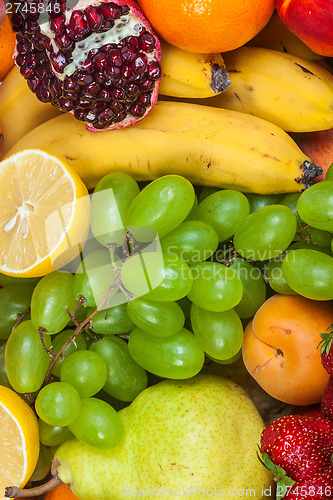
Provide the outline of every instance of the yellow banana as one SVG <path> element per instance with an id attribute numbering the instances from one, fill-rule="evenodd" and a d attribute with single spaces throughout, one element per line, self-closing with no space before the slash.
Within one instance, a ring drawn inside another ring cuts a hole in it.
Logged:
<path id="1" fill-rule="evenodd" d="M 46 104 L 39 101 L 27 85 L 26 80 L 22 77 L 18 68 L 14 67 L 5 78 L 0 87 L 0 130 L 4 138 L 2 150 L 4 154 L 21 138 L 34 128 L 46 121 L 62 113 L 50 104 Z"/>
<path id="2" fill-rule="evenodd" d="M 303 42 L 284 25 L 276 11 L 275 10 L 270 20 L 263 30 L 254 38 L 248 43 L 248 45 L 276 50 L 287 53 L 310 60 L 324 60 L 325 57 L 315 53 Z"/>
<path id="3" fill-rule="evenodd" d="M 230 83 L 223 59 L 221 54 L 198 54 L 189 52 L 173 46 L 163 40 L 161 41 L 162 49 L 162 66 L 163 76 L 159 93 L 168 96 L 183 98 L 202 98 L 214 96 L 225 90 Z"/>
<path id="4" fill-rule="evenodd" d="M 151 180 L 169 173 L 183 175 L 195 184 L 199 185 L 238 189 L 242 191 L 268 194 L 300 191 L 309 186 L 313 177 L 322 172 L 301 151 L 289 135 L 271 123 L 246 114 L 187 103 L 160 101 L 146 118 L 133 126 L 122 129 L 97 133 L 86 132 L 84 123 L 76 120 L 73 115 L 67 114 L 53 119 L 39 126 L 18 142 L 11 150 L 8 155 L 24 149 L 39 148 L 57 156 L 66 162 L 78 172 L 88 188 L 93 188 L 103 176 L 113 171 L 122 171 L 131 175 L 137 180 Z"/>
<path id="5" fill-rule="evenodd" d="M 204 104 L 251 114 L 269 121 L 290 132 L 306 132 L 329 129 L 333 127 L 333 75 L 317 63 L 288 54 L 268 49 L 244 46 L 237 50 L 224 54 L 225 61 L 231 81 L 231 85 L 222 94 L 205 100 Z"/>

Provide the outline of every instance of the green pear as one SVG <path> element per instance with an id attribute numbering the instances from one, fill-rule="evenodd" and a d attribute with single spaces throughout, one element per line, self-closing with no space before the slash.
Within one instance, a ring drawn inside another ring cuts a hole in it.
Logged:
<path id="1" fill-rule="evenodd" d="M 74 494 L 82 500 L 120 500 L 141 496 L 190 496 L 195 499 L 204 496 L 219 496 L 229 500 L 241 497 L 247 498 L 266 499 L 273 490 L 272 474 L 264 468 L 256 455 L 264 423 L 247 393 L 233 381 L 213 375 L 200 374 L 190 379 L 182 380 L 165 380 L 144 390 L 130 405 L 119 412 L 125 428 L 124 438 L 120 444 L 109 450 L 99 450 L 75 439 L 68 441 L 59 447 L 55 455 L 54 464 L 61 480 L 69 484 Z"/>

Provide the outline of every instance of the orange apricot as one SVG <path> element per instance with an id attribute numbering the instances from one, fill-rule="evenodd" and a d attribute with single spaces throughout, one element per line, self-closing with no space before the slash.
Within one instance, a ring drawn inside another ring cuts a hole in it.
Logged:
<path id="1" fill-rule="evenodd" d="M 333 302 L 323 302 L 311 300 L 297 295 L 284 295 L 276 294 L 265 301 L 245 330 L 242 351 L 243 361 L 248 371 L 265 391 L 274 398 L 292 405 L 307 405 L 319 403 L 327 384 L 329 376 L 321 364 L 320 350 L 318 346 L 321 340 L 320 334 L 326 331 L 333 322 Z"/>

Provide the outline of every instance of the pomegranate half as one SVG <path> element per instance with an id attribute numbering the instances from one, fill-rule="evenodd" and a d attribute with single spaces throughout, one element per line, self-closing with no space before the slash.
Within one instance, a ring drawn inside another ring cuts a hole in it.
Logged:
<path id="1" fill-rule="evenodd" d="M 17 51 L 16 62 L 29 87 L 41 102 L 50 102 L 64 112 L 72 112 L 77 119 L 86 122 L 88 130 L 94 132 L 121 128 L 131 125 L 144 118 L 156 103 L 162 74 L 160 62 L 161 58 L 161 49 L 159 40 L 138 8 L 137 4 L 130 0 L 22 0 L 18 10 L 12 17 L 13 28 L 17 35 Z"/>

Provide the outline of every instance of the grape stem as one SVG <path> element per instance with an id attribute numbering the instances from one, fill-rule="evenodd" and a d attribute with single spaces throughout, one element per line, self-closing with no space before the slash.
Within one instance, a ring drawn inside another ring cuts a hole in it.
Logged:
<path id="1" fill-rule="evenodd" d="M 7 498 L 27 498 L 42 495 L 55 488 L 63 484 L 56 472 L 55 475 L 47 482 L 39 486 L 33 488 L 23 489 L 19 488 L 15 486 L 6 487 L 4 495 Z"/>
<path id="2" fill-rule="evenodd" d="M 43 386 L 49 383 L 51 378 L 51 373 L 57 360 L 62 354 L 64 350 L 70 342 L 74 342 L 76 337 L 78 333 L 82 332 L 95 316 L 108 302 L 109 296 L 113 289 L 114 289 L 120 285 L 121 277 L 121 268 L 117 268 L 116 272 L 116 276 L 113 282 L 112 282 L 104 296 L 102 301 L 97 308 L 93 311 L 91 315 L 86 318 L 83 322 L 77 324 L 76 328 L 73 333 L 66 342 L 60 349 L 56 354 L 52 355 L 52 360 L 47 372 Z"/>
<path id="3" fill-rule="evenodd" d="M 31 308 L 30 310 L 30 306 L 26 311 L 21 314 L 18 314 L 18 319 L 12 328 L 12 333 L 14 330 L 29 313 L 30 315 Z"/>

